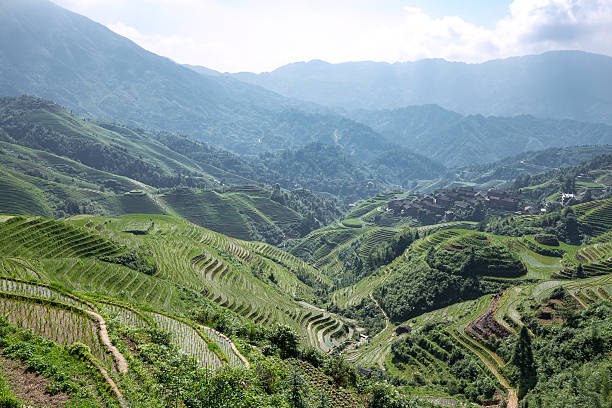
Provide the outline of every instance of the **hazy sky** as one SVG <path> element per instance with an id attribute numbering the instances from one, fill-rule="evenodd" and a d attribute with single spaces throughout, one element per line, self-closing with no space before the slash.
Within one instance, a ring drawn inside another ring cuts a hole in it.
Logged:
<path id="1" fill-rule="evenodd" d="M 99 22 L 151 51 L 171 58 L 178 62 L 204 66 L 222 71 L 268 71 L 291 62 L 320 59 L 332 62 L 367 60 L 394 62 L 438 57 L 456 61 L 477 62 L 495 58 L 536 53 L 556 49 L 576 49 L 612 55 L 612 0 L 282 0 L 53 0 L 58 4 Z"/>

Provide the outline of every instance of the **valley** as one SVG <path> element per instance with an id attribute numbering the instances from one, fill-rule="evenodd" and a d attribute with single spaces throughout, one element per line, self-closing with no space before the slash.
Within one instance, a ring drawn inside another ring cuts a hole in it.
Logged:
<path id="1" fill-rule="evenodd" d="M 612 114 L 610 92 L 611 56 L 550 46 L 537 54 L 466 63 L 437 58 L 393 62 L 295 62 L 268 72 L 227 72 L 158 55 L 140 46 L 156 42 L 183 52 L 228 52 L 222 38 L 164 37 L 106 21 L 96 22 L 60 0 L 3 0 L 0 5 L 0 407 L 125 408 L 441 408 L 612 408 Z M 152 33 L 162 25 L 172 33 L 190 16 L 177 19 L 176 10 L 191 6 L 195 16 L 205 10 L 226 25 L 224 3 L 148 2 L 145 8 L 119 1 L 110 3 L 83 2 L 78 9 L 142 15 Z M 249 47 L 259 50 L 255 32 L 243 30 Z M 436 24 L 460 21 L 443 17 Z M 301 42 L 286 38 L 298 51 Z M 261 18 L 261 27 L 274 21 Z"/>

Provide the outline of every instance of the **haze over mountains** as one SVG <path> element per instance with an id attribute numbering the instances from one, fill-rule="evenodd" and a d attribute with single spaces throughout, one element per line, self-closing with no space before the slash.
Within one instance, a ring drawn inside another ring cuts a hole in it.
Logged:
<path id="1" fill-rule="evenodd" d="M 392 110 L 352 111 L 348 115 L 356 120 L 369 126 L 377 132 L 396 143 L 410 148 L 449 167 L 462 166 L 470 164 L 492 162 L 524 152 L 546 149 L 552 147 L 561 147 L 590 144 L 602 145 L 612 142 L 612 126 L 567 120 L 542 119 L 529 115 L 506 117 L 475 115 L 463 115 L 443 109 L 436 105 L 414 106 Z"/>
<path id="2" fill-rule="evenodd" d="M 261 75 L 245 73 L 227 75 L 202 67 L 181 65 L 147 51 L 103 26 L 45 0 L 6 0 L 0 10 L 0 94 L 7 96 L 30 94 L 52 100 L 80 115 L 107 122 L 118 122 L 129 126 L 178 132 L 233 152 L 252 157 L 261 153 L 300 149 L 313 143 L 335 145 L 357 166 L 384 161 L 409 180 L 413 166 L 401 167 L 399 160 L 385 160 L 400 148 L 410 157 L 420 158 L 419 153 L 447 167 L 493 162 L 526 151 L 574 145 L 612 143 L 612 126 L 546 118 L 570 118 L 591 122 L 612 122 L 612 80 L 612 58 L 580 52 L 560 52 L 474 64 L 453 63 L 440 60 L 427 60 L 410 63 L 386 64 L 373 62 L 330 64 L 319 61 L 292 64 Z M 439 104 L 456 112 L 435 106 L 406 107 L 407 104 Z M 482 115 L 515 115 L 526 112 L 535 116 L 487 117 Z M 412 177 L 422 177 L 418 170 Z"/>
<path id="3" fill-rule="evenodd" d="M 474 114 L 506 116 L 529 114 L 545 118 L 559 118 L 586 121 L 612 123 L 612 57 L 576 51 L 559 51 L 535 55 L 496 60 L 478 64 L 469 64 L 435 59 L 390 64 L 369 61 L 332 64 L 317 60 L 286 65 L 268 73 L 257 74 L 247 73 L 234 74 L 235 78 L 265 87 L 286 96 L 334 107 L 370 109 L 394 109 L 410 105 L 437 104 L 445 108 L 465 114 Z"/>
<path id="4" fill-rule="evenodd" d="M 611 58 L 579 52 L 557 52 L 472 65 L 435 60 L 404 63 L 293 64 L 265 74 L 225 74 L 203 67 L 180 64 L 148 51 L 99 24 L 45 0 L 0 0 L 0 407 L 201 408 L 318 408 L 551 407 L 612 408 L 612 133 Z M 141 0 L 53 0 L 119 10 L 123 19 L 130 9 L 157 29 L 167 20 L 171 30 L 181 31 L 184 21 L 170 16 L 180 2 L 197 24 L 205 11 L 228 30 L 218 8 L 228 3 L 241 12 L 254 6 L 247 2 Z M 290 27 L 281 33 L 312 36 L 311 28 Z M 326 18 L 331 3 L 301 0 L 308 8 L 317 2 Z M 276 53 L 274 41 L 257 43 L 250 37 L 247 46 L 262 45 Z M 240 26 L 233 34 L 243 38 L 254 31 Z M 377 10 L 392 2 L 369 1 Z M 280 15 L 303 17 L 293 9 Z M 251 23 L 264 24 L 248 12 Z"/>
<path id="5" fill-rule="evenodd" d="M 314 138 L 335 135 L 339 144 L 343 144 L 344 125 L 355 126 L 351 121 L 323 116 L 305 118 L 307 128 L 298 133 L 287 124 L 285 111 L 294 106 L 306 106 L 306 104 L 290 100 L 270 91 L 231 78 L 203 76 L 166 58 L 148 52 L 127 39 L 84 17 L 61 8 L 46 0 L 6 0 L 0 10 L 0 93 L 6 96 L 14 96 L 25 93 L 50 99 L 80 114 L 107 121 L 114 120 L 130 125 L 182 132 L 197 138 L 243 153 L 251 154 L 302 145 L 319 139 L 304 140 L 304 135 Z M 327 132 L 323 136 L 316 128 L 328 119 L 333 122 L 323 125 Z M 376 144 L 378 138 L 371 136 L 367 147 Z M 292 119 L 303 112 L 295 110 Z M 312 123 L 315 128 L 308 127 Z"/>

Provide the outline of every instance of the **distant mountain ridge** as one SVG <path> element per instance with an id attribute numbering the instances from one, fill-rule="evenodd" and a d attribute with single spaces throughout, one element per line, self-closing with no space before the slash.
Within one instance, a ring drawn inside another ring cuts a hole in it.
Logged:
<path id="1" fill-rule="evenodd" d="M 391 110 L 355 110 L 346 115 L 367 125 L 387 138 L 403 146 L 408 146 L 413 150 L 443 164 L 448 167 L 464 166 L 474 164 L 490 163 L 528 151 L 535 151 L 555 147 L 563 147 L 581 145 L 599 145 L 612 144 L 612 126 L 603 124 L 595 124 L 569 120 L 542 119 L 529 115 L 506 117 L 475 115 L 464 116 L 458 113 L 446 110 L 436 105 L 423 105 Z"/>
<path id="2" fill-rule="evenodd" d="M 394 109 L 412 105 L 435 104 L 463 114 L 477 114 L 503 116 L 531 114 L 537 117 L 571 119 L 583 121 L 612 123 L 612 57 L 576 51 L 555 51 L 537 55 L 531 55 L 490 61 L 478 64 L 470 64 L 434 59 L 389 64 L 369 61 L 332 64 L 318 60 L 289 64 L 270 72 L 258 74 L 246 73 L 233 74 L 235 78 L 270 89 L 283 95 L 334 107 L 354 109 Z"/>
<path id="3" fill-rule="evenodd" d="M 254 155 L 262 152 L 295 148 L 338 134 L 347 135 L 349 128 L 364 127 L 337 115 L 304 112 L 298 108 L 308 108 L 309 104 L 283 97 L 266 89 L 243 82 L 225 75 L 211 75 L 211 71 L 199 68 L 200 73 L 143 49 L 131 41 L 82 16 L 64 9 L 46 0 L 4 0 L 0 9 L 0 96 L 34 95 L 54 101 L 80 115 L 85 115 L 97 120 L 119 122 L 128 126 L 179 132 L 241 154 Z M 370 152 L 381 138 L 371 130 L 363 129 L 360 135 L 363 146 L 352 145 L 351 153 Z M 297 130 L 284 121 L 288 114 L 294 121 L 302 114 L 301 127 Z"/>

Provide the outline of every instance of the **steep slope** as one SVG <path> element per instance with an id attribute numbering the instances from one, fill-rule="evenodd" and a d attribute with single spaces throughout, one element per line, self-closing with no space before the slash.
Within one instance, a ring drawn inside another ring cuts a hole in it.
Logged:
<path id="1" fill-rule="evenodd" d="M 169 133 L 160 133 L 134 129 L 112 124 L 95 123 L 77 118 L 54 103 L 38 98 L 24 96 L 16 98 L 0 98 L 0 191 L 3 195 L 0 205 L 0 211 L 61 217 L 84 213 L 104 215 L 143 214 L 175 214 L 215 230 L 241 238 L 276 243 L 288 236 L 303 235 L 319 224 L 331 222 L 340 213 L 334 204 L 310 194 L 277 191 L 277 201 L 272 200 L 272 190 L 257 187 L 249 176 L 262 182 L 275 183 L 274 173 L 258 167 L 228 152 L 212 148 L 199 142 Z M 314 211 L 317 221 L 305 227 L 302 222 L 304 217 L 291 208 L 306 212 Z M 245 186 L 229 189 L 228 184 Z"/>
<path id="2" fill-rule="evenodd" d="M 337 64 L 315 61 L 290 64 L 268 73 L 256 74 L 247 73 L 235 74 L 236 78 L 266 87 L 283 95 L 334 107 L 376 109 L 392 109 L 410 105 L 437 104 L 445 108 L 467 114 L 499 115 L 508 116 L 523 114 L 531 114 L 542 117 L 563 118 L 612 124 L 612 57 L 575 51 L 556 51 L 543 54 L 494 60 L 479 64 L 468 64 L 434 59 L 399 63 L 353 62 Z"/>
<path id="3" fill-rule="evenodd" d="M 34 149 L 42 150 L 74 160 L 99 170 L 129 177 L 157 187 L 168 187 L 176 184 L 181 175 L 194 177 L 194 182 L 203 186 L 217 184 L 213 178 L 202 171 L 196 163 L 166 147 L 152 138 L 140 133 L 117 127 L 107 129 L 85 120 L 79 119 L 54 103 L 38 98 L 23 96 L 16 98 L 0 98 L 0 127 L 3 131 L 0 135 L 2 141 Z"/>
<path id="4" fill-rule="evenodd" d="M 518 177 L 532 176 L 568 166 L 574 166 L 593 159 L 601 154 L 612 154 L 612 145 L 599 145 L 595 146 L 577 146 L 561 148 L 554 148 L 520 154 L 497 162 L 468 166 L 455 169 L 447 174 L 429 188 L 445 188 L 455 185 L 466 184 L 484 188 L 497 187 L 510 184 Z"/>
<path id="5" fill-rule="evenodd" d="M 350 114 L 352 118 L 366 124 L 396 143 L 405 146 L 445 165 L 450 167 L 492 162 L 527 151 L 542 150 L 548 148 L 590 144 L 595 145 L 612 143 L 612 126 L 564 120 L 541 119 L 526 115 L 511 117 L 500 117 L 476 115 L 463 116 L 455 112 L 448 111 L 434 105 L 414 106 L 394 110 L 372 111 L 355 111 Z"/>
<path id="6" fill-rule="evenodd" d="M 321 363 L 332 358 L 322 353 L 346 341 L 355 330 L 351 323 L 331 313 L 325 312 L 305 302 L 312 299 L 314 287 L 329 285 L 314 269 L 280 250 L 262 243 L 250 243 L 234 240 L 171 217 L 132 216 L 116 218 L 84 217 L 58 221 L 38 217 L 2 216 L 0 220 L 0 337 L 3 347 L 0 387 L 3 405 L 19 406 L 24 403 L 51 406 L 126 407 L 130 406 L 157 407 L 174 405 L 218 407 L 240 405 L 246 397 L 242 385 L 232 386 L 233 380 L 249 378 L 249 398 L 284 400 L 285 392 L 281 386 L 295 366 L 308 371 L 299 377 L 306 387 L 322 386 L 333 406 L 364 407 L 354 382 L 340 386 L 326 376 Z M 259 385 L 262 364 L 275 371 L 274 388 Z M 314 367 L 298 350 L 306 349 L 319 360 Z M 313 401 L 316 395 L 305 389 L 303 397 Z M 272 347 L 274 356 L 260 349 L 265 346 Z M 306 285 L 297 277 L 297 273 L 314 286 Z M 187 390 L 197 386 L 197 392 Z"/>
<path id="7" fill-rule="evenodd" d="M 359 199 L 364 199 L 381 190 L 401 186 L 408 186 L 416 179 L 428 179 L 437 177 L 445 172 L 445 168 L 437 162 L 410 150 L 397 147 L 392 150 L 375 154 L 371 152 L 369 160 L 358 160 L 346 153 L 340 146 L 313 143 L 293 151 L 286 151 L 275 154 L 263 154 L 256 161 L 272 173 L 275 179 L 284 187 L 300 186 L 316 191 L 334 194 L 349 202 Z"/>
<path id="8" fill-rule="evenodd" d="M 0 167 L 0 211 L 13 214 L 29 214 L 45 216 L 50 216 L 52 213 L 50 207 L 44 198 L 43 191 L 32 184 L 19 178 L 19 174 L 16 175 L 12 172 Z"/>
<path id="9" fill-rule="evenodd" d="M 352 133 L 356 124 L 341 118 L 322 115 L 315 118 L 310 115 L 304 117 L 303 126 L 298 129 L 289 126 L 282 115 L 285 110 L 303 105 L 262 88 L 225 76 L 202 75 L 189 68 L 144 50 L 129 40 L 84 17 L 61 8 L 47 0 L 5 0 L 0 11 L 0 95 L 14 96 L 26 93 L 50 99 L 76 112 L 99 120 L 120 122 L 128 125 L 180 132 L 237 152 L 250 154 L 302 145 L 319 139 L 319 128 L 326 128 L 328 137 L 336 132 Z M 368 144 L 364 151 L 381 139 L 368 129 Z M 292 112 L 293 117 L 300 116 L 301 112 Z"/>

